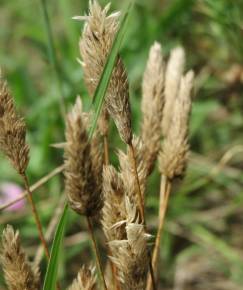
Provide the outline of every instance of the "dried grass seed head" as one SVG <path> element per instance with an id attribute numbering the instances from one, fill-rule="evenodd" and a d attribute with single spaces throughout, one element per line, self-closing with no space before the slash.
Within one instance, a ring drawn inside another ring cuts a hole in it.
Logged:
<path id="1" fill-rule="evenodd" d="M 22 118 L 19 117 L 17 113 L 15 108 L 13 99 L 7 86 L 7 83 L 3 80 L 0 71 L 0 149 L 10 160 L 17 172 L 22 175 L 25 171 L 28 165 L 29 159 L 29 148 L 26 142 L 26 126 Z"/>
<path id="2" fill-rule="evenodd" d="M 111 259 L 118 269 L 119 280 L 120 279 L 122 283 L 122 289 L 127 290 L 138 290 L 145 289 L 146 285 L 146 281 L 149 264 L 148 246 L 147 242 L 150 236 L 145 233 L 144 225 L 139 223 L 137 218 L 138 214 L 135 206 L 131 202 L 128 197 L 126 200 L 127 219 L 126 228 L 126 239 L 122 240 L 116 240 L 109 243 L 112 253 Z"/>
<path id="3" fill-rule="evenodd" d="M 97 164 L 93 163 L 91 146 L 88 137 L 86 129 L 85 122 L 82 117 L 82 104 L 80 98 L 78 98 L 74 107 L 67 117 L 66 126 L 66 141 L 67 141 L 64 152 L 65 164 L 65 189 L 71 208 L 80 214 L 91 216 L 98 214 L 103 204 L 100 184 L 97 184 L 98 181 L 97 176 Z M 93 158 L 98 153 L 93 153 Z M 94 160 L 97 160 L 96 156 Z"/>
<path id="4" fill-rule="evenodd" d="M 161 138 L 161 122 L 164 103 L 164 65 L 161 46 L 159 43 L 155 42 L 151 48 L 143 78 L 142 89 L 143 94 L 141 108 L 143 116 L 141 130 L 141 136 L 144 145 L 146 149 L 146 154 L 144 155 L 145 163 L 148 169 L 148 173 L 151 173 L 158 154 L 160 148 Z"/>
<path id="5" fill-rule="evenodd" d="M 173 114 L 173 107 L 179 90 L 181 78 L 183 74 L 185 62 L 185 53 L 183 49 L 184 48 L 178 47 L 172 50 L 172 51 L 167 65 L 165 79 L 165 102 L 163 111 L 162 126 L 162 132 L 165 137 L 167 133 L 168 133 Z"/>
<path id="6" fill-rule="evenodd" d="M 104 166 L 103 171 L 103 188 L 104 202 L 104 206 L 102 210 L 102 224 L 104 232 L 108 241 L 111 241 L 117 239 L 119 240 L 124 238 L 125 234 L 125 229 L 123 224 L 114 228 L 114 224 L 116 224 L 120 221 L 126 219 L 126 215 L 124 193 L 124 187 L 120 172 L 119 174 L 116 169 L 112 166 Z"/>
<path id="7" fill-rule="evenodd" d="M 40 276 L 38 267 L 33 268 L 29 262 L 28 263 L 27 257 L 23 249 L 22 249 L 18 230 L 15 233 L 11 226 L 7 225 L 7 226 L 3 232 L 2 239 L 2 247 L 0 255 L 0 260 L 3 269 L 5 280 L 8 286 L 8 290 L 36 290 L 40 289 L 39 276 Z"/>
<path id="8" fill-rule="evenodd" d="M 172 120 L 169 129 L 168 133 L 163 143 L 159 159 L 161 173 L 171 179 L 183 176 L 187 163 L 189 149 L 188 138 L 188 124 L 190 115 L 192 100 L 191 96 L 193 84 L 194 75 L 192 71 L 190 71 L 183 77 L 181 79 L 178 97 L 176 98 L 173 110 Z"/>
<path id="9" fill-rule="evenodd" d="M 115 13 L 108 15 L 110 5 L 107 5 L 103 10 L 100 6 L 97 1 L 90 1 L 90 8 L 89 15 L 77 18 L 85 21 L 84 27 L 80 42 L 80 51 L 83 63 L 84 79 L 90 95 L 94 94 L 104 68 L 108 56 L 111 50 L 115 35 L 119 26 L 119 22 L 118 19 L 119 13 Z M 113 119 L 117 127 L 122 140 L 127 143 L 130 143 L 132 138 L 131 121 L 131 114 L 129 100 L 129 93 L 127 75 L 120 56 L 119 56 L 115 65 L 105 99 L 104 104 L 105 108 L 109 113 Z M 102 115 L 103 121 L 102 120 L 104 126 L 104 115 Z"/>
<path id="10" fill-rule="evenodd" d="M 78 273 L 78 274 L 76 278 L 68 289 L 69 290 L 95 290 L 97 289 L 96 280 L 95 267 L 91 267 L 83 266 Z"/>
<path id="11" fill-rule="evenodd" d="M 135 177 L 133 171 L 133 166 L 132 166 L 130 154 L 131 154 L 130 150 L 129 149 L 127 153 L 122 152 L 124 151 L 119 150 L 118 153 L 118 157 L 120 165 L 121 178 L 122 178 L 124 186 L 124 192 L 138 207 L 139 209 L 139 200 L 136 187 L 136 182 Z M 146 164 L 145 166 L 144 160 L 143 158 L 145 153 L 144 146 L 142 142 L 142 140 L 137 137 L 134 136 L 132 141 L 134 150 L 135 152 L 135 157 L 137 166 L 137 170 L 139 179 L 141 192 L 144 197 L 147 179 L 148 174 Z"/>

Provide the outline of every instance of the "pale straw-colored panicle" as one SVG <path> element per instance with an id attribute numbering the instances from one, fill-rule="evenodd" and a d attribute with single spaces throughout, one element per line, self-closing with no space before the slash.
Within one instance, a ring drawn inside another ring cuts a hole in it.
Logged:
<path id="1" fill-rule="evenodd" d="M 146 153 L 144 156 L 144 161 L 147 168 L 148 174 L 150 174 L 153 168 L 160 148 L 161 140 L 161 122 L 164 103 L 164 65 L 161 46 L 159 43 L 155 42 L 151 48 L 150 51 L 146 67 L 144 74 L 142 86 L 142 101 L 141 105 L 142 115 L 141 138 L 146 149 Z"/>
<path id="2" fill-rule="evenodd" d="M 19 117 L 16 111 L 13 99 L 8 88 L 6 81 L 3 80 L 0 71 L 0 149 L 10 160 L 16 170 L 19 174 L 23 175 L 28 165 L 29 159 L 29 148 L 26 142 L 26 127 L 25 123 L 21 117 Z"/>
<path id="3" fill-rule="evenodd" d="M 33 268 L 31 264 L 28 262 L 27 257 L 21 245 L 20 239 L 18 231 L 14 232 L 13 228 L 11 226 L 7 225 L 2 235 L 2 243 L 0 255 L 0 261 L 2 265 L 5 280 L 9 290 L 36 290 L 40 289 L 40 285 L 39 280 L 40 276 L 39 269 L 36 267 Z"/>
<path id="4" fill-rule="evenodd" d="M 181 78 L 180 86 L 178 96 L 175 101 L 173 111 L 172 119 L 167 136 L 166 137 L 163 142 L 162 147 L 159 158 L 160 168 L 161 173 L 165 176 L 170 179 L 183 176 L 187 163 L 188 154 L 189 150 L 188 137 L 188 123 L 190 115 L 192 100 L 191 96 L 193 84 L 194 75 L 192 71 L 189 71 L 185 76 Z"/>
<path id="5" fill-rule="evenodd" d="M 116 240 L 109 243 L 111 249 L 112 255 L 111 259 L 116 266 L 118 270 L 118 276 L 121 282 L 122 290 L 141 290 L 145 289 L 146 285 L 146 280 L 149 267 L 148 242 L 150 235 L 145 233 L 145 229 L 143 224 L 139 223 L 138 213 L 135 206 L 131 202 L 127 197 L 126 202 L 127 217 L 125 229 L 126 231 L 126 239 L 120 240 Z"/>
<path id="6" fill-rule="evenodd" d="M 82 59 L 82 63 L 84 74 L 84 79 L 90 95 L 93 95 L 96 89 L 103 71 L 107 58 L 111 50 L 112 46 L 119 24 L 118 18 L 120 13 L 115 13 L 108 15 L 110 4 L 108 4 L 103 10 L 100 6 L 97 1 L 90 1 L 89 8 L 89 13 L 87 16 L 75 17 L 75 19 L 84 20 L 85 23 L 82 35 L 80 41 L 80 51 Z M 124 66 L 120 57 L 118 56 L 106 95 L 104 103 L 104 110 L 107 110 L 113 119 L 118 129 L 120 135 L 123 141 L 128 144 L 131 143 L 132 136 L 131 121 L 131 114 L 129 100 L 129 92 L 127 74 Z M 105 111 L 103 111 L 101 123 L 103 122 L 103 130 L 106 128 Z"/>
<path id="7" fill-rule="evenodd" d="M 94 172 L 94 176 L 96 180 L 96 185 L 99 192 L 103 191 L 102 190 L 102 186 L 103 180 L 102 176 L 104 160 L 104 155 L 101 137 L 97 129 L 95 132 L 91 140 L 90 139 L 91 149 L 90 154 L 91 156 L 93 172 Z"/>
<path id="8" fill-rule="evenodd" d="M 128 149 L 128 151 L 129 152 L 125 153 L 119 149 L 118 153 L 118 157 L 120 165 L 121 178 L 122 178 L 124 186 L 125 194 L 128 195 L 131 200 L 139 207 L 139 198 L 137 194 L 136 193 L 136 182 L 135 177 L 133 173 L 133 169 L 131 161 L 132 161 L 130 156 L 128 155 L 132 153 Z M 144 197 L 147 179 L 147 168 L 145 164 L 143 159 L 145 154 L 144 147 L 142 140 L 135 136 L 133 136 L 133 141 L 132 141 L 135 153 L 135 157 L 136 161 L 139 180 L 142 196 Z"/>
<path id="9" fill-rule="evenodd" d="M 65 133 L 67 142 L 64 151 L 65 167 L 64 171 L 65 177 L 65 191 L 71 208 L 80 214 L 88 216 L 93 216 L 99 213 L 103 203 L 101 190 L 101 186 L 97 184 L 97 176 L 96 178 L 97 171 L 96 164 L 93 163 L 91 146 L 88 137 L 85 122 L 82 117 L 82 106 L 81 99 L 77 97 L 76 103 L 72 111 L 68 114 L 66 122 L 66 131 Z"/>
<path id="10" fill-rule="evenodd" d="M 124 224 L 120 226 L 114 227 L 112 226 L 120 221 L 126 219 L 126 215 L 124 193 L 124 187 L 120 172 L 119 174 L 116 169 L 112 166 L 104 166 L 103 171 L 103 185 L 104 205 L 102 211 L 102 222 L 103 230 L 108 241 L 117 240 L 123 239 L 125 235 L 125 231 Z"/>
<path id="11" fill-rule="evenodd" d="M 96 280 L 95 267 L 91 267 L 83 266 L 78 273 L 77 277 L 74 280 L 72 284 L 68 289 L 69 290 L 97 290 Z"/>
<path id="12" fill-rule="evenodd" d="M 170 125 L 172 120 L 173 113 L 173 109 L 176 97 L 177 97 L 180 85 L 181 78 L 183 74 L 185 62 L 185 53 L 183 49 L 184 48 L 178 47 L 173 49 L 170 55 L 170 57 L 167 65 L 165 79 L 165 102 L 163 111 L 162 126 L 162 132 L 163 136 L 166 136 L 169 130 Z"/>

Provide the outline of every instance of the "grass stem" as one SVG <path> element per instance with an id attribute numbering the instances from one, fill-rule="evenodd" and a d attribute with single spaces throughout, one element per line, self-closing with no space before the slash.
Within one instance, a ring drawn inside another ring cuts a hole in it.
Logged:
<path id="1" fill-rule="evenodd" d="M 139 209 L 143 224 L 144 224 L 146 230 L 145 212 L 144 205 L 144 198 L 141 191 L 141 188 L 138 174 L 137 165 L 134 147 L 133 147 L 132 143 L 127 146 L 129 146 L 131 161 L 133 172 L 136 182 L 137 191 L 139 203 Z M 151 285 L 153 286 L 153 290 L 155 290 L 157 289 L 155 281 L 154 273 L 151 260 L 151 255 L 149 251 L 149 260 L 150 260 L 149 264 L 149 268 Z"/>
<path id="2" fill-rule="evenodd" d="M 95 238 L 94 233 L 92 222 L 91 218 L 87 216 L 86 215 L 87 220 L 88 228 L 91 238 L 93 248 L 96 259 L 97 268 L 98 270 L 102 281 L 103 287 L 106 290 L 108 290 L 106 284 L 103 271 L 102 270 L 101 260 L 99 252 Z"/>
<path id="3" fill-rule="evenodd" d="M 139 209 L 142 221 L 145 225 L 145 218 L 144 203 L 144 199 L 142 195 L 139 178 L 137 169 L 137 165 L 135 153 L 134 147 L 131 142 L 131 144 L 127 145 L 129 146 L 130 153 L 129 155 L 131 158 L 132 169 L 134 176 L 136 184 L 136 190 L 138 197 L 139 205 Z"/>
<path id="4" fill-rule="evenodd" d="M 65 103 L 64 95 L 60 73 L 60 69 L 58 65 L 55 49 L 54 40 L 50 21 L 47 8 L 46 1 L 47 0 L 40 0 L 43 13 L 43 16 L 47 35 L 48 45 L 49 58 L 54 71 L 60 96 L 59 101 L 60 105 L 60 109 L 62 117 L 65 119 L 66 114 L 66 110 Z"/>
<path id="5" fill-rule="evenodd" d="M 23 179 L 27 193 L 27 197 L 31 206 L 32 213 L 35 220 L 36 225 L 38 230 L 39 237 L 43 246 L 47 258 L 49 261 L 50 256 L 47 244 L 45 240 L 41 223 L 37 210 L 37 209 L 33 200 L 32 193 L 30 189 L 28 178 L 25 172 L 22 177 L 23 177 Z"/>
<path id="6" fill-rule="evenodd" d="M 170 180 L 165 176 L 162 175 L 161 179 L 160 190 L 160 195 L 159 216 L 159 221 L 157 233 L 153 252 L 152 261 L 152 267 L 155 274 L 156 272 L 160 246 L 160 242 L 165 219 L 165 215 L 167 210 L 169 197 L 170 195 L 172 184 Z M 148 279 L 147 288 L 145 289 L 149 290 L 151 289 L 152 283 L 151 279 L 150 278 Z"/>

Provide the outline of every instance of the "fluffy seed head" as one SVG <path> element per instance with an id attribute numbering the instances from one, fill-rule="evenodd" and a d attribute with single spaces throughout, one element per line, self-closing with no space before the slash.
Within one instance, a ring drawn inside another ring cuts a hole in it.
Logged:
<path id="1" fill-rule="evenodd" d="M 169 129 L 168 133 L 163 143 L 159 159 L 160 165 L 160 169 L 161 173 L 171 179 L 178 177 L 183 176 L 186 167 L 188 154 L 189 150 L 188 139 L 188 122 L 190 114 L 191 108 L 191 91 L 192 91 L 194 75 L 192 71 L 190 71 L 183 77 L 181 79 L 178 97 L 175 100 L 173 111 L 172 120 Z"/>
<path id="2" fill-rule="evenodd" d="M 124 238 L 125 231 L 124 226 L 114 227 L 112 226 L 122 220 L 126 219 L 126 215 L 124 193 L 124 187 L 122 179 L 121 174 L 117 172 L 113 166 L 104 166 L 103 173 L 103 188 L 104 202 L 104 206 L 102 210 L 102 223 L 104 232 L 108 241 L 111 241 L 117 239 L 119 240 Z"/>
<path id="3" fill-rule="evenodd" d="M 118 155 L 120 166 L 121 177 L 123 181 L 125 194 L 130 198 L 133 203 L 137 205 L 138 209 L 139 207 L 139 201 L 136 186 L 136 181 L 133 172 L 133 166 L 132 166 L 130 154 L 131 154 L 130 149 L 127 154 L 122 151 L 118 151 Z M 133 139 L 133 146 L 134 148 L 137 167 L 138 174 L 140 185 L 142 195 L 144 196 L 147 179 L 148 174 L 146 164 L 145 166 L 144 160 L 143 158 L 145 154 L 144 147 L 142 141 L 138 138 L 134 136 Z"/>
<path id="4" fill-rule="evenodd" d="M 173 49 L 170 56 L 167 66 L 166 70 L 165 83 L 165 102 L 163 111 L 162 128 L 162 132 L 165 137 L 167 133 L 168 133 L 172 118 L 173 114 L 173 109 L 174 103 L 179 91 L 181 78 L 183 73 L 185 62 L 185 53 L 183 49 L 184 48 L 178 47 L 174 49 Z"/>
<path id="5" fill-rule="evenodd" d="M 144 74 L 142 87 L 143 91 L 143 95 L 141 107 L 143 115 L 142 125 L 141 130 L 141 137 L 144 145 L 146 149 L 146 153 L 144 156 L 144 161 L 148 169 L 148 173 L 151 173 L 160 148 L 161 136 L 161 124 L 162 114 L 164 103 L 164 64 L 163 62 L 161 45 L 159 43 L 155 42 L 153 46 L 151 47 L 147 64 Z"/>
<path id="6" fill-rule="evenodd" d="M 0 255 L 0 261 L 2 265 L 5 279 L 9 290 L 38 290 L 40 286 L 39 281 L 39 271 L 37 267 L 33 268 L 28 261 L 25 253 L 20 244 L 19 232 L 14 232 L 13 228 L 8 225 L 3 232 L 2 239 L 2 247 Z"/>
<path id="7" fill-rule="evenodd" d="M 126 239 L 122 240 L 116 240 L 109 243 L 112 253 L 111 259 L 118 269 L 119 273 L 118 274 L 122 284 L 122 289 L 127 290 L 138 290 L 145 289 L 146 285 L 146 279 L 148 270 L 149 262 L 148 249 L 147 242 L 150 236 L 145 233 L 144 225 L 140 224 L 138 221 L 136 207 L 135 208 L 127 197 L 126 202 L 127 218 L 125 230 L 126 230 Z"/>
<path id="8" fill-rule="evenodd" d="M 101 183 L 97 184 L 99 178 L 97 177 L 103 173 L 101 171 L 98 175 L 99 165 L 97 163 L 97 152 L 93 147 L 93 151 L 88 139 L 85 123 L 82 116 L 82 106 L 80 98 L 78 98 L 74 107 L 70 114 L 67 116 L 66 127 L 66 141 L 67 141 L 64 152 L 65 164 L 65 189 L 71 208 L 80 214 L 91 216 L 98 214 L 102 206 Z"/>
<path id="9" fill-rule="evenodd" d="M 89 267 L 83 266 L 79 272 L 76 279 L 74 280 L 72 284 L 68 289 L 69 290 L 95 290 L 97 289 L 96 282 L 95 268 L 93 267 Z"/>
<path id="10" fill-rule="evenodd" d="M 6 82 L 2 79 L 0 71 L 0 150 L 8 157 L 19 174 L 23 174 L 27 167 L 29 160 L 29 148 L 25 141 L 26 137 L 26 127 L 23 119 L 18 116 L 16 112 L 12 96 L 11 96 Z"/>
<path id="11" fill-rule="evenodd" d="M 118 19 L 119 13 L 115 13 L 108 15 L 110 5 L 107 5 L 103 10 L 97 2 L 98 1 L 90 1 L 90 10 L 88 16 L 81 17 L 77 17 L 77 19 L 85 20 L 85 24 L 82 36 L 80 42 L 80 51 L 83 62 L 84 79 L 90 95 L 93 95 L 97 86 L 104 68 L 106 61 L 111 49 L 119 24 Z M 131 142 L 132 135 L 131 124 L 131 114 L 129 100 L 129 95 L 127 75 L 124 66 L 120 57 L 117 59 L 106 95 L 104 104 L 106 109 L 114 120 L 120 135 L 124 142 L 129 143 Z"/>

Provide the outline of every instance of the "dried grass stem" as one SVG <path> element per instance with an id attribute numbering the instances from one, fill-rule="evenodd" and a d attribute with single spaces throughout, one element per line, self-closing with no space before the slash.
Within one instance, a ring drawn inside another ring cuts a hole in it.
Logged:
<path id="1" fill-rule="evenodd" d="M 97 244 L 95 239 L 93 227 L 92 220 L 89 216 L 86 216 L 88 227 L 88 228 L 90 235 L 94 252 L 96 259 L 97 268 L 98 270 L 102 281 L 103 287 L 105 290 L 109 290 L 108 289 L 106 285 L 104 274 L 102 269 L 101 260 Z"/>
<path id="2" fill-rule="evenodd" d="M 39 236 L 40 239 L 44 249 L 47 258 L 49 261 L 50 256 L 47 244 L 45 240 L 41 223 L 35 204 L 32 197 L 32 191 L 31 193 L 29 182 L 26 174 L 25 172 L 22 176 L 26 190 L 28 194 L 27 195 L 28 200 L 31 206 L 32 213 L 36 224 Z"/>

